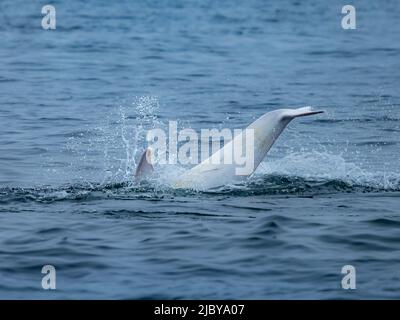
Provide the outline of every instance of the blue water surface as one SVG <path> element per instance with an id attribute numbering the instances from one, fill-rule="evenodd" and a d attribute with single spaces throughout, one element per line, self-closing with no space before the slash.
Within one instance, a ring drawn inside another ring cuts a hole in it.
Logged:
<path id="1" fill-rule="evenodd" d="M 400 7 L 398 1 L 351 1 L 356 10 L 356 30 L 343 30 L 341 25 L 343 1 L 254 0 L 242 1 L 181 0 L 51 1 L 56 10 L 56 30 L 43 30 L 41 9 L 48 1 L 1 0 L 0 9 L 0 298 L 51 299 L 156 299 L 319 299 L 400 298 L 400 93 Z M 282 134 L 252 178 L 238 185 L 230 185 L 208 191 L 174 190 L 168 185 L 168 175 L 178 175 L 184 169 L 178 165 L 160 169 L 163 174 L 157 179 L 137 185 L 132 180 L 138 158 L 145 147 L 145 135 L 148 129 L 166 126 L 169 120 L 176 120 L 181 128 L 242 128 L 266 112 L 285 107 L 301 107 L 306 105 L 325 110 L 325 114 L 294 120 Z M 42 266 L 52 264 L 57 272 L 57 290 L 42 290 Z M 341 269 L 345 264 L 356 267 L 357 289 L 343 290 Z"/>

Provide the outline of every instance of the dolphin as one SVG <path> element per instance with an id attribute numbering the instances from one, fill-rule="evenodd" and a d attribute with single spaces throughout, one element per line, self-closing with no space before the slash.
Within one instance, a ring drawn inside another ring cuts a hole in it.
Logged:
<path id="1" fill-rule="evenodd" d="M 249 125 L 246 129 L 251 129 L 254 135 L 253 142 L 251 146 L 253 151 L 253 163 L 251 171 L 239 175 L 237 169 L 241 166 L 236 163 L 223 163 L 224 156 L 228 150 L 236 150 L 235 146 L 241 142 L 241 146 L 246 144 L 243 134 L 239 134 L 221 148 L 199 164 L 188 170 L 178 177 L 171 185 L 175 188 L 180 188 L 200 190 L 205 190 L 242 181 L 247 178 L 255 171 L 279 136 L 286 127 L 294 118 L 318 114 L 324 111 L 315 111 L 310 107 L 303 107 L 296 109 L 279 109 L 266 113 Z M 151 158 L 151 149 L 147 148 L 142 156 L 137 169 L 135 177 L 138 180 L 148 175 L 153 169 Z"/>

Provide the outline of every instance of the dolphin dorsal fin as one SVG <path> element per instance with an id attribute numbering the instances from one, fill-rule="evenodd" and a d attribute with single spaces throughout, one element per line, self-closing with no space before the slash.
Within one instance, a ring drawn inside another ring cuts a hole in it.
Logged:
<path id="1" fill-rule="evenodd" d="M 151 174 L 154 170 L 152 163 L 152 152 L 151 148 L 147 148 L 142 154 L 135 173 L 135 178 L 137 181 L 142 179 Z"/>

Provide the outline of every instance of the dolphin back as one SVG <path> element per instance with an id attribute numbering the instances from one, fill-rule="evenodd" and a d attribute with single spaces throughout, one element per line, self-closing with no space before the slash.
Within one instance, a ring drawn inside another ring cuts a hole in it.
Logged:
<path id="1" fill-rule="evenodd" d="M 229 146 L 232 151 L 232 146 L 238 139 L 242 139 L 242 135 L 238 135 L 231 141 L 208 158 L 196 166 L 182 174 L 177 180 L 173 182 L 173 187 L 178 188 L 188 188 L 200 190 L 204 190 L 239 181 L 244 179 L 252 174 L 256 169 L 276 140 L 284 129 L 294 118 L 322 113 L 324 111 L 316 111 L 309 107 L 304 107 L 295 109 L 279 109 L 266 113 L 248 126 L 247 129 L 253 129 L 254 136 L 254 140 L 251 144 L 254 152 L 252 169 L 251 173 L 244 175 L 237 175 L 235 170 L 239 167 L 234 163 L 216 163 L 211 160 L 216 159 L 224 159 L 225 149 Z M 241 150 L 237 151 L 233 152 L 241 152 Z"/>

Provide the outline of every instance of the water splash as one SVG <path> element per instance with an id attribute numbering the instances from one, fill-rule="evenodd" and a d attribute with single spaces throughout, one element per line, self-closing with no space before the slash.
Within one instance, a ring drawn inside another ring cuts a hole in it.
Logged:
<path id="1" fill-rule="evenodd" d="M 157 97 L 146 96 L 135 98 L 129 103 L 124 101 L 106 117 L 104 123 L 93 128 L 89 128 L 78 135 L 70 137 L 67 147 L 74 159 L 71 163 L 70 169 L 75 172 L 73 185 L 85 183 L 89 185 L 94 182 L 104 186 L 126 183 L 130 186 L 134 184 L 133 175 L 139 158 L 146 146 L 146 134 L 149 129 L 156 128 L 162 128 L 166 130 L 167 124 L 162 122 L 158 115 L 160 106 Z M 359 190 L 359 187 L 364 187 L 368 190 L 375 190 L 396 191 L 400 189 L 400 173 L 386 171 L 383 165 L 380 171 L 375 167 L 367 167 L 363 164 L 359 155 L 353 155 L 346 145 L 341 151 L 336 153 L 317 141 L 313 142 L 311 149 L 292 147 L 282 141 L 281 145 L 287 150 L 283 154 L 275 154 L 278 149 L 274 149 L 262 163 L 255 173 L 247 182 L 227 187 L 236 190 L 244 190 L 259 193 L 255 189 L 260 188 L 259 192 L 273 193 L 277 192 L 290 193 L 303 190 L 305 184 L 310 183 L 312 192 L 317 192 L 318 186 L 332 183 L 335 187 L 345 185 L 346 190 Z M 170 183 L 188 168 L 178 164 L 174 165 L 156 166 L 156 173 L 153 178 L 149 179 L 150 189 L 169 192 L 172 188 Z M 282 184 L 276 181 L 276 177 L 283 179 Z M 350 154 L 352 160 L 347 159 Z M 289 128 L 288 135 L 292 134 Z M 285 188 L 292 185 L 294 188 Z"/>
<path id="2" fill-rule="evenodd" d="M 118 107 L 105 116 L 104 122 L 92 128 L 88 128 L 82 132 L 79 136 L 74 136 L 69 137 L 65 150 L 70 153 L 72 158 L 67 172 L 63 175 L 77 182 L 101 181 L 101 184 L 117 183 L 123 181 L 131 181 L 138 160 L 145 147 L 145 141 L 147 129 L 163 126 L 157 115 L 159 108 L 159 103 L 157 97 L 145 96 L 143 97 L 135 97 L 132 102 L 122 101 Z"/>
<path id="3" fill-rule="evenodd" d="M 400 174 L 393 172 L 388 172 L 384 170 L 380 171 L 372 168 L 369 170 L 362 168 L 356 164 L 345 160 L 344 156 L 330 153 L 331 152 L 308 151 L 310 152 L 298 152 L 290 153 L 282 158 L 271 160 L 267 158 L 256 171 L 254 176 L 257 177 L 268 175 L 300 177 L 307 180 L 318 181 L 340 181 L 351 186 L 362 186 L 385 190 L 398 190 L 400 185 Z"/>

